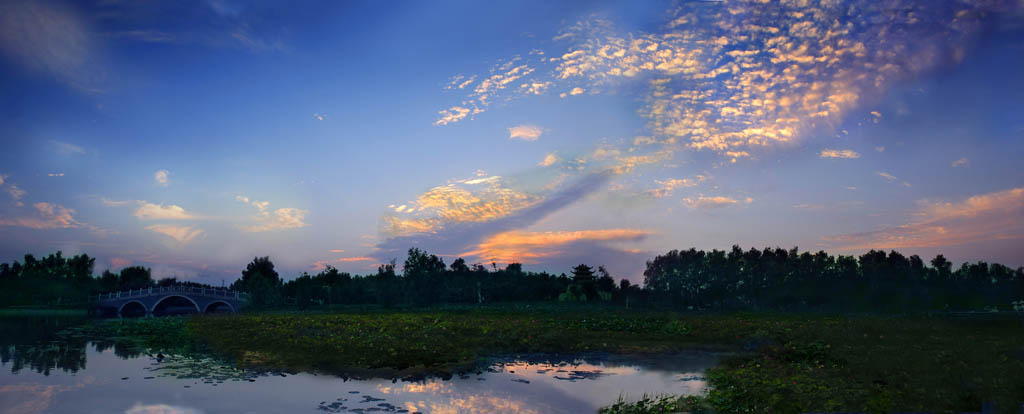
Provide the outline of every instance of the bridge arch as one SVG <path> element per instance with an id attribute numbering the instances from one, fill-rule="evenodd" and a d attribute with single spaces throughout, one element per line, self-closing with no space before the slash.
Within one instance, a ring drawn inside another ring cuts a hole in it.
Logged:
<path id="1" fill-rule="evenodd" d="M 203 313 L 215 313 L 213 311 L 217 306 L 222 304 L 227 306 L 231 313 L 236 313 L 234 306 L 230 303 L 226 301 L 222 300 L 214 300 L 207 304 L 206 307 L 203 311 Z"/>
<path id="2" fill-rule="evenodd" d="M 166 300 L 173 298 L 182 298 L 190 302 L 194 309 L 195 313 L 199 313 L 203 311 L 203 310 L 196 301 L 191 298 L 187 295 L 183 294 L 171 294 L 165 296 L 154 302 L 154 303 L 150 312 L 157 316 L 161 315 L 156 315 L 158 307 Z"/>
<path id="3" fill-rule="evenodd" d="M 136 300 L 131 300 L 124 303 L 118 308 L 117 312 L 117 316 L 124 317 L 124 309 L 135 307 L 130 305 L 136 305 L 141 308 L 141 314 L 135 316 L 143 316 L 147 315 L 150 311 L 142 301 Z"/>

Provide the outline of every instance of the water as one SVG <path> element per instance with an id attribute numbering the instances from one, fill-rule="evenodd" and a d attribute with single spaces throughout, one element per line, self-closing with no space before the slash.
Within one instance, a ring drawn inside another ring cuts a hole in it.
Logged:
<path id="1" fill-rule="evenodd" d="M 542 356 L 497 359 L 486 369 L 446 380 L 437 378 L 409 382 L 389 379 L 353 380 L 329 375 L 246 372 L 208 358 L 167 356 L 162 359 L 95 342 L 53 343 L 50 332 L 74 322 L 5 319 L 0 325 L 0 413 L 179 413 L 364 413 L 381 412 L 464 413 L 574 413 L 593 412 L 616 401 L 620 395 L 636 400 L 644 394 L 700 394 L 707 386 L 701 372 L 717 363 L 715 354 L 701 353 L 653 357 L 592 356 L 549 362 Z"/>

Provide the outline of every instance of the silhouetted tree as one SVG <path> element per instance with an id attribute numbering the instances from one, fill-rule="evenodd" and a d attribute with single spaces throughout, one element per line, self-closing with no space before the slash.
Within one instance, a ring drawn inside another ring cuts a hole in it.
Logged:
<path id="1" fill-rule="evenodd" d="M 249 293 L 249 306 L 256 308 L 265 308 L 280 305 L 282 301 L 281 292 L 282 282 L 269 257 L 255 257 L 242 272 L 242 277 L 231 284 L 231 288 Z"/>
<path id="2" fill-rule="evenodd" d="M 139 289 L 152 287 L 156 284 L 152 278 L 150 269 L 142 266 L 130 266 L 122 269 L 118 278 L 118 290 L 126 290 Z"/>
<path id="3" fill-rule="evenodd" d="M 581 294 L 585 295 L 584 300 L 593 300 L 597 298 L 597 291 L 595 278 L 593 268 L 584 264 L 580 264 L 572 269 L 573 279 L 573 283 Z"/>

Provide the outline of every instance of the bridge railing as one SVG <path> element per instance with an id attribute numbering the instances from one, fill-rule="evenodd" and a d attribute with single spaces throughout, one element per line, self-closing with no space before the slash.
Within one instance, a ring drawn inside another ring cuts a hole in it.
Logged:
<path id="1" fill-rule="evenodd" d="M 157 287 L 136 289 L 99 294 L 94 297 L 96 301 L 142 297 L 158 294 L 169 294 L 178 293 L 226 298 L 245 300 L 249 299 L 247 293 L 226 289 L 194 287 L 188 286 L 166 286 L 164 287 Z"/>

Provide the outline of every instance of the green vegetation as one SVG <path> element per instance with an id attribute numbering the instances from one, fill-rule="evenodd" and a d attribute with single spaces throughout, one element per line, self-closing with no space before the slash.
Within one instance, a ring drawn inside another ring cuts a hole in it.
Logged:
<path id="1" fill-rule="evenodd" d="M 940 412 L 944 413 L 977 412 L 985 401 L 995 402 L 999 412 L 1016 413 L 1024 398 L 1024 322 L 1018 318 L 990 316 L 976 319 L 865 316 L 857 317 L 740 315 L 682 318 L 698 337 L 702 329 L 715 329 L 721 335 L 735 335 L 735 343 L 744 343 L 755 352 L 725 359 L 722 364 L 706 373 L 711 388 L 707 396 L 699 398 L 664 396 L 642 400 L 636 403 L 620 402 L 605 408 L 604 413 L 649 413 L 711 409 L 722 413 L 746 412 L 796 413 L 801 412 Z"/>
<path id="2" fill-rule="evenodd" d="M 695 414 L 713 413 L 713 409 L 704 397 L 698 396 L 679 396 L 665 395 L 651 396 L 645 395 L 637 401 L 629 401 L 620 396 L 617 402 L 600 410 L 600 414 L 636 414 L 659 413 L 681 413 L 683 412 Z"/>
<path id="3" fill-rule="evenodd" d="M 93 276 L 95 258 L 82 254 L 66 258 L 60 250 L 38 260 L 31 254 L 26 254 L 22 262 L 0 263 L 0 307 L 17 307 L 21 308 L 34 307 L 42 309 L 67 308 L 86 309 L 90 302 L 90 296 L 104 292 L 145 288 L 154 286 L 183 285 L 206 287 L 211 286 L 190 282 L 179 282 L 174 278 L 167 278 L 157 281 L 153 280 L 150 269 L 140 266 L 128 266 L 116 273 L 106 270 L 99 276 Z"/>
<path id="4" fill-rule="evenodd" d="M 23 358 L 15 365 L 45 369 L 83 366 L 86 341 L 126 356 L 148 353 L 210 354 L 244 367 L 288 371 L 313 371 L 355 376 L 403 377 L 429 373 L 442 375 L 479 368 L 485 357 L 529 353 L 585 354 L 592 352 L 657 355 L 699 349 L 728 351 L 721 364 L 705 373 L 711 387 L 708 395 L 692 397 L 672 396 L 645 397 L 639 401 L 621 401 L 603 409 L 607 413 L 648 413 L 681 411 L 790 413 L 816 411 L 857 411 L 864 412 L 922 411 L 946 413 L 978 411 L 984 401 L 994 401 L 1000 412 L 1014 412 L 1024 398 L 1024 319 L 990 314 L 958 318 L 947 316 L 846 316 L 752 313 L 710 314 L 641 311 L 573 305 L 419 308 L 415 309 L 355 308 L 327 313 L 273 313 L 109 320 L 96 320 L 83 326 L 64 328 L 62 345 L 25 348 L 29 342 L 0 346 L 0 358 Z M 40 330 L 43 323 L 21 323 L 10 327 L 11 333 Z"/>
<path id="5" fill-rule="evenodd" d="M 285 300 L 301 310 L 339 304 L 415 305 L 504 303 L 513 302 L 557 302 L 610 304 L 624 307 L 687 310 L 747 310 L 896 313 L 911 311 L 962 310 L 1017 310 L 1024 295 L 1024 267 L 1014 270 L 1001 264 L 966 263 L 954 270 L 951 262 L 939 254 L 927 265 L 919 256 L 872 250 L 858 257 L 773 248 L 742 250 L 736 245 L 729 251 L 674 250 L 647 262 L 642 287 L 623 279 L 618 283 L 603 267 L 575 266 L 570 275 L 526 272 L 516 262 L 502 269 L 480 265 L 468 266 L 460 257 L 446 268 L 442 259 L 418 249 L 411 249 L 399 275 L 394 262 L 379 267 L 376 274 L 356 277 L 328 266 L 317 275 L 305 275 L 282 283 L 270 264 L 269 279 L 260 284 L 265 291 L 279 285 L 280 291 L 263 293 L 279 302 L 260 302 L 279 309 Z M 268 264 L 255 261 L 249 267 L 265 268 Z"/>
<path id="6" fill-rule="evenodd" d="M 284 282 L 268 257 L 254 259 L 231 287 L 251 293 L 251 309 L 272 309 L 274 313 L 100 322 L 69 332 L 83 348 L 85 337 L 123 353 L 140 351 L 212 352 L 241 366 L 365 375 L 401 376 L 434 373 L 444 375 L 477 367 L 485 356 L 521 353 L 665 353 L 697 348 L 743 351 L 706 373 L 712 389 L 705 397 L 656 396 L 633 403 L 621 401 L 605 409 L 609 414 L 711 409 L 718 412 L 889 411 L 976 412 L 986 400 L 1005 410 L 1024 401 L 1024 323 L 1018 314 L 991 312 L 960 319 L 950 315 L 931 317 L 927 310 L 1020 310 L 1024 305 L 1024 269 L 984 263 L 965 263 L 957 270 L 940 254 L 927 267 L 919 257 L 872 250 L 857 258 L 774 248 L 744 251 L 735 246 L 731 251 L 671 251 L 647 263 L 642 287 L 623 280 L 617 285 L 603 267 L 575 266 L 571 275 L 525 272 L 519 264 L 491 268 L 457 259 L 447 267 L 441 258 L 412 248 L 400 274 L 394 262 L 379 267 L 376 274 L 355 277 L 332 268 Z M 176 283 L 172 280 L 153 282 L 146 268 L 132 268 L 92 278 L 92 259 L 84 255 L 65 260 L 59 253 L 38 261 L 28 255 L 24 264 L 0 265 L 0 305 L 65 305 L 101 288 Z M 46 369 L 81 365 L 75 346 L 41 351 L 23 362 Z M 870 312 L 860 316 L 824 316 L 828 313 Z"/>
<path id="7" fill-rule="evenodd" d="M 212 316 L 190 319 L 188 329 L 216 352 L 231 356 L 243 365 L 258 366 L 264 365 L 290 369 L 336 372 L 351 374 L 374 370 L 392 375 L 431 373 L 445 375 L 460 370 L 476 369 L 481 357 L 514 353 L 571 353 L 601 351 L 626 353 L 633 352 L 664 352 L 702 345 L 689 340 L 689 328 L 674 315 L 661 313 L 583 312 L 568 310 L 556 313 L 534 310 L 493 309 L 477 311 L 379 311 L 323 314 L 263 314 Z"/>
<path id="8" fill-rule="evenodd" d="M 642 287 L 623 279 L 618 282 L 600 265 L 596 269 L 583 263 L 571 269 L 571 275 L 524 271 L 521 264 L 512 263 L 501 269 L 496 265 L 468 264 L 460 257 L 447 266 L 440 257 L 415 248 L 409 250 L 400 274 L 394 261 L 380 266 L 374 275 L 354 276 L 329 266 L 316 275 L 305 274 L 284 282 L 268 256 L 254 258 L 231 287 L 249 293 L 250 309 L 313 309 L 340 305 L 435 306 L 443 304 L 564 303 L 614 305 L 629 308 L 689 310 L 729 310 L 899 313 L 911 311 L 959 310 L 1018 310 L 1024 308 L 1024 266 L 1015 270 L 1001 264 L 963 263 L 957 270 L 940 254 L 927 265 L 919 256 L 872 250 L 858 257 L 773 248 L 742 250 L 736 245 L 729 251 L 674 250 L 647 262 Z M 122 269 L 118 275 L 106 270 L 100 277 L 91 276 L 94 259 L 83 254 L 66 259 L 58 252 L 40 260 L 26 254 L 24 263 L 0 264 L 0 306 L 87 306 L 90 293 L 176 284 L 206 286 L 172 279 L 152 280 L 149 269 L 135 266 Z"/>

